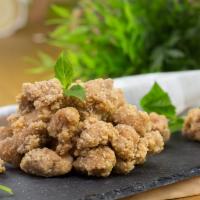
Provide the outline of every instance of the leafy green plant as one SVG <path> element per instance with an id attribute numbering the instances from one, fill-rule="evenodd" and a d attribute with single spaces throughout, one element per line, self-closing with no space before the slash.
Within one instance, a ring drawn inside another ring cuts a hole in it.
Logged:
<path id="1" fill-rule="evenodd" d="M 168 94 L 160 87 L 158 83 L 155 82 L 154 84 L 148 93 L 140 100 L 140 104 L 143 109 L 144 110 L 149 113 L 151 112 L 155 112 L 159 114 L 164 115 L 168 118 L 169 122 L 169 126 L 171 130 L 171 132 L 175 132 L 181 130 L 183 124 L 183 120 L 182 118 L 177 116 L 176 113 L 176 109 L 171 100 Z"/>
<path id="2" fill-rule="evenodd" d="M 49 44 L 59 47 L 66 50 L 70 56 L 71 62 L 75 69 L 75 77 L 79 77 L 87 79 L 99 77 L 117 77 L 127 75 L 161 71 L 170 71 L 190 69 L 197 69 L 200 65 L 200 3 L 192 3 L 188 0 L 153 0 L 155 1 L 144 0 L 81 0 L 76 8 L 70 10 L 61 6 L 55 5 L 51 8 L 57 17 L 48 21 L 49 24 L 56 24 L 55 30 L 49 34 Z M 45 68 L 45 61 L 42 66 Z"/>
<path id="3" fill-rule="evenodd" d="M 62 53 L 61 54 L 57 60 L 54 69 L 55 73 L 55 77 L 59 80 L 62 85 L 64 91 L 64 95 L 67 96 L 72 96 L 78 98 L 83 101 L 85 98 L 85 91 L 84 89 L 81 85 L 77 84 L 73 84 L 72 86 L 72 83 L 74 75 L 73 68 L 67 58 L 66 54 Z"/>
<path id="4" fill-rule="evenodd" d="M 2 185 L 0 185 L 0 190 L 1 190 L 11 195 L 13 195 L 13 193 L 12 189 L 9 188 L 9 187 Z"/>

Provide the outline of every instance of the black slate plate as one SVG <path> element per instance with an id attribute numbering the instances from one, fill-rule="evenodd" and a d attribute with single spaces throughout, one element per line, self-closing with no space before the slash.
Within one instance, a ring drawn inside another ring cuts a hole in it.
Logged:
<path id="1" fill-rule="evenodd" d="M 88 177 L 72 173 L 66 176 L 54 178 L 43 178 L 31 176 L 9 166 L 6 174 L 0 176 L 0 183 L 8 186 L 12 188 L 14 192 L 14 196 L 9 196 L 1 192 L 0 193 L 0 199 L 5 200 L 75 200 L 79 199 L 88 200 L 107 200 L 116 199 L 128 196 L 154 188 L 170 184 L 195 176 L 200 175 L 200 161 L 199 157 L 200 153 L 200 144 L 195 142 L 188 141 L 182 138 L 179 133 L 173 135 L 172 139 L 167 145 L 164 151 L 160 154 L 155 156 L 149 157 L 147 162 L 142 166 L 137 167 L 129 174 L 125 176 L 113 175 L 107 178 L 98 178 Z"/>

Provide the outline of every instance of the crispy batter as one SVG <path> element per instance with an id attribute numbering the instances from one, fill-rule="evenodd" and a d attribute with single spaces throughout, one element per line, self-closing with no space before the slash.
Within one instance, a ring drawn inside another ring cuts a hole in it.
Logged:
<path id="1" fill-rule="evenodd" d="M 86 155 L 78 157 L 74 162 L 73 165 L 77 171 L 79 171 L 83 173 L 85 173 L 90 176 L 102 176 L 104 177 L 109 176 L 112 170 L 116 163 L 116 158 L 114 153 L 109 147 L 105 146 L 101 147 L 99 147 L 89 150 Z"/>
<path id="2" fill-rule="evenodd" d="M 125 161 L 121 159 L 117 158 L 117 160 L 116 164 L 114 168 L 114 171 L 119 174 L 127 174 L 134 169 L 135 165 L 135 160 L 127 160 Z"/>
<path id="3" fill-rule="evenodd" d="M 1 141 L 0 142 L 0 158 L 4 160 L 6 162 L 13 164 L 13 165 L 18 167 L 21 161 L 22 155 L 20 155 L 17 151 L 18 146 L 17 145 L 16 141 L 14 137 L 9 137 Z"/>
<path id="4" fill-rule="evenodd" d="M 24 154 L 34 149 L 45 146 L 45 144 L 46 144 L 48 140 L 48 136 L 44 134 L 39 134 L 41 135 L 29 135 L 26 137 L 25 138 L 23 143 L 18 147 L 17 152 L 21 154 Z"/>
<path id="5" fill-rule="evenodd" d="M 153 131 L 149 132 L 145 134 L 145 138 L 147 139 L 148 143 L 148 151 L 152 153 L 160 153 L 164 148 L 164 142 L 163 138 L 160 133 L 159 131 Z"/>
<path id="6" fill-rule="evenodd" d="M 48 131 L 50 136 L 55 137 L 65 129 L 66 130 L 70 131 L 74 131 L 76 128 L 79 122 L 80 117 L 78 112 L 77 109 L 76 109 L 72 107 L 69 107 L 58 110 L 54 115 L 53 115 L 50 122 L 48 126 Z"/>
<path id="7" fill-rule="evenodd" d="M 140 138 L 137 148 L 135 159 L 136 163 L 135 161 L 135 164 L 143 164 L 145 162 L 148 150 L 148 143 L 147 138 Z"/>
<path id="8" fill-rule="evenodd" d="M 133 127 L 127 125 L 121 124 L 120 124 L 115 127 L 118 131 L 119 135 L 120 136 L 112 138 L 112 146 L 115 151 L 115 154 L 120 158 L 124 160 L 132 160 L 135 158 L 135 154 L 137 149 L 137 145 L 139 141 L 140 138 L 138 134 Z"/>
<path id="9" fill-rule="evenodd" d="M 187 137 L 189 139 L 193 140 L 200 141 L 200 108 L 193 108 L 195 109 L 191 109 L 188 113 L 184 121 L 184 124 L 182 132 L 183 136 Z"/>
<path id="10" fill-rule="evenodd" d="M 132 105 L 128 104 L 124 104 L 126 105 L 119 107 L 113 115 L 113 119 L 114 123 L 117 123 L 129 125 L 133 127 L 141 136 L 144 136 L 145 133 L 151 130 L 152 123 L 151 122 L 149 116 L 146 112 L 138 111 L 136 107 Z"/>
<path id="11" fill-rule="evenodd" d="M 77 140 L 76 148 L 77 148 L 76 154 L 82 150 L 87 148 L 91 148 L 96 147 L 100 145 L 107 145 L 109 141 L 113 138 L 118 134 L 117 130 L 115 129 L 111 123 L 103 122 L 105 121 L 100 121 L 95 118 L 89 118 L 83 122 L 82 127 L 82 131 L 78 139 Z"/>
<path id="12" fill-rule="evenodd" d="M 48 126 L 48 131 L 50 136 L 53 137 L 57 138 L 58 142 L 56 149 L 56 151 L 59 155 L 63 155 L 67 154 L 72 147 L 72 137 L 74 137 L 76 133 L 78 126 L 80 118 L 79 112 L 75 108 L 71 107 L 69 107 L 61 109 L 55 113 L 52 117 L 50 122 Z"/>
<path id="13" fill-rule="evenodd" d="M 0 159 L 0 174 L 5 172 L 6 170 L 4 161 Z"/>
<path id="14" fill-rule="evenodd" d="M 6 139 L 7 137 L 11 137 L 13 134 L 11 128 L 4 127 L 0 127 L 0 141 Z"/>
<path id="15" fill-rule="evenodd" d="M 60 83 L 57 79 L 51 79 L 53 80 L 37 82 L 33 84 L 31 83 L 24 83 L 22 87 L 22 93 L 18 96 L 17 100 L 19 104 L 19 110 L 24 113 L 25 112 L 29 112 L 35 109 L 38 110 L 42 109 L 40 108 L 48 107 L 50 111 L 51 110 L 57 110 L 61 107 L 63 99 L 63 92 L 62 87 Z"/>
<path id="16" fill-rule="evenodd" d="M 170 139 L 170 134 L 171 136 L 170 131 L 168 125 L 168 120 L 164 115 L 160 115 L 156 113 L 152 112 L 154 113 L 150 113 L 150 119 L 152 123 L 152 130 L 155 131 L 159 131 L 162 136 L 165 143 Z"/>
<path id="17" fill-rule="evenodd" d="M 20 164 L 20 168 L 27 173 L 28 173 L 41 176 L 48 177 L 63 175 L 67 173 L 71 170 L 72 166 L 72 162 L 73 160 L 71 156 L 60 157 L 53 151 L 47 148 L 42 148 L 44 149 L 35 149 L 26 153 L 22 160 Z"/>

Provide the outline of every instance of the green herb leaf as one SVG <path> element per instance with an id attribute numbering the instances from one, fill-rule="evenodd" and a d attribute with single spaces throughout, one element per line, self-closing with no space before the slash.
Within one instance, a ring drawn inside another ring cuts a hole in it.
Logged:
<path id="1" fill-rule="evenodd" d="M 63 53 L 62 52 L 58 59 L 56 63 L 54 68 L 55 72 L 55 76 L 61 83 L 64 89 L 67 89 L 72 82 L 73 76 L 73 69 L 71 63 L 67 60 L 67 56 Z"/>
<path id="2" fill-rule="evenodd" d="M 77 84 L 78 85 L 74 85 L 67 90 L 64 91 L 64 93 L 66 96 L 70 96 L 78 98 L 82 101 L 84 100 L 86 96 L 85 91 L 85 89 L 81 86 Z"/>
<path id="3" fill-rule="evenodd" d="M 159 114 L 164 115 L 169 119 L 169 125 L 171 132 L 175 132 L 181 130 L 183 123 L 183 119 L 179 117 L 176 116 L 176 112 L 175 107 L 172 103 L 170 98 L 168 94 L 160 87 L 158 83 L 155 82 L 150 91 L 141 99 L 140 104 L 143 109 L 144 110 L 149 113 L 151 112 L 155 112 Z"/>
<path id="4" fill-rule="evenodd" d="M 12 195 L 13 195 L 13 193 L 12 189 L 6 186 L 2 185 L 0 185 L 0 190 L 1 190 Z"/>
<path id="5" fill-rule="evenodd" d="M 54 5 L 51 6 L 51 10 L 58 16 L 63 18 L 67 18 L 69 16 L 69 12 L 68 9 L 65 8 L 65 7 L 54 4 Z"/>
<path id="6" fill-rule="evenodd" d="M 170 119 L 169 121 L 169 125 L 171 132 L 176 132 L 181 130 L 182 129 L 184 120 L 183 119 L 179 117 L 175 117 L 174 119 Z"/>
<path id="7" fill-rule="evenodd" d="M 140 102 L 141 106 L 145 111 L 150 112 L 155 112 L 159 114 L 162 114 L 169 118 L 172 117 L 174 117 L 176 115 L 175 108 L 170 99 L 169 95 L 155 82 L 153 86 L 149 92 L 142 98 Z"/>

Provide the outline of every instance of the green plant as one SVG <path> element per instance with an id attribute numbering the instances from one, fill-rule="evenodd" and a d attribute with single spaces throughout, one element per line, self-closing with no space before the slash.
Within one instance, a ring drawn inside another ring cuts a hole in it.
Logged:
<path id="1" fill-rule="evenodd" d="M 13 195 L 13 193 L 12 189 L 9 188 L 9 187 L 2 185 L 0 185 L 0 190 L 7 193 L 11 195 Z"/>
<path id="2" fill-rule="evenodd" d="M 176 115 L 176 109 L 171 100 L 168 94 L 161 88 L 159 84 L 155 82 L 154 84 L 148 93 L 140 100 L 140 104 L 144 111 L 149 112 L 147 113 L 155 112 L 159 114 L 164 115 L 168 118 L 169 122 L 169 126 L 172 132 L 180 131 L 182 129 L 183 123 L 183 118 L 180 117 Z"/>
<path id="3" fill-rule="evenodd" d="M 87 79 L 99 77 L 117 77 L 127 75 L 144 73 L 162 71 L 170 71 L 190 69 L 197 69 L 200 65 L 200 8 L 199 3 L 192 4 L 189 0 L 156 0 L 152 1 L 146 0 L 82 0 L 77 7 L 71 11 L 61 6 L 54 5 L 52 9 L 57 16 L 56 18 L 49 20 L 49 24 L 56 24 L 56 28 L 49 36 L 49 43 L 62 49 L 67 50 L 71 62 L 75 69 L 75 76 Z"/>
<path id="4" fill-rule="evenodd" d="M 61 54 L 57 60 L 55 66 L 54 65 L 55 76 L 60 82 L 63 88 L 64 95 L 67 96 L 71 96 L 77 98 L 78 98 L 83 101 L 84 100 L 86 95 L 85 92 L 84 88 L 79 84 L 74 83 L 73 85 L 72 83 L 74 76 L 74 72 L 73 67 L 72 67 L 70 62 L 69 62 L 65 53 L 61 53 Z"/>

